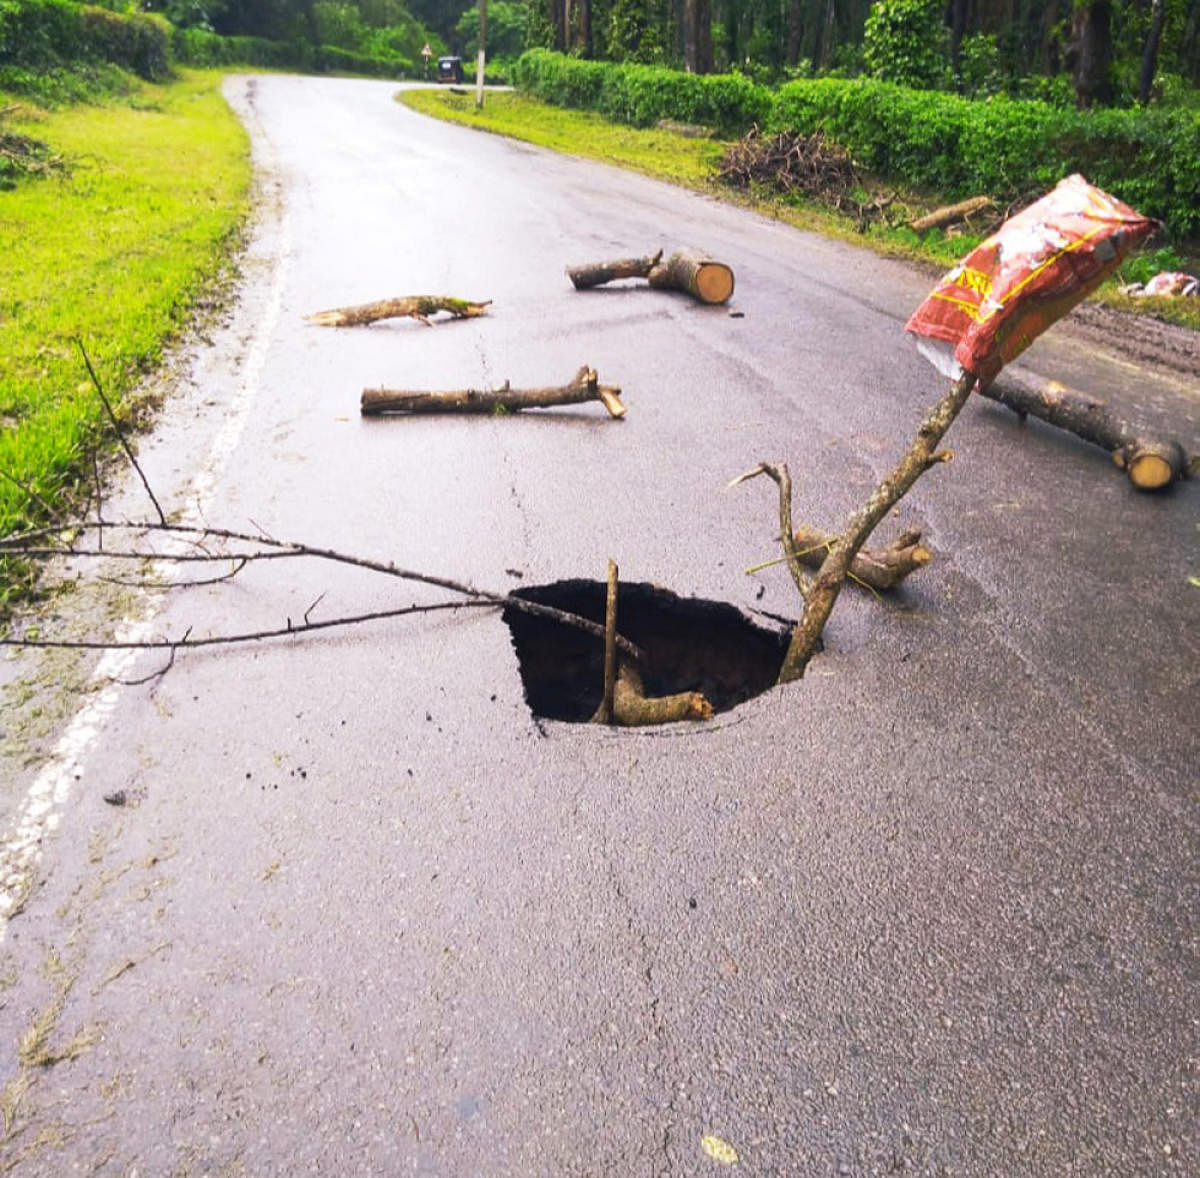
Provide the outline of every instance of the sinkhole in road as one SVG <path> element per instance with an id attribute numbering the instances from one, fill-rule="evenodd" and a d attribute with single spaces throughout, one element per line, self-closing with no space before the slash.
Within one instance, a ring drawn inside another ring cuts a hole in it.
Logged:
<path id="1" fill-rule="evenodd" d="M 681 596 L 649 583 L 621 583 L 618 593 L 618 632 L 645 651 L 646 661 L 641 669 L 646 695 L 659 696 L 688 691 L 702 692 L 717 713 L 726 711 L 774 686 L 787 648 L 789 629 L 782 625 L 757 624 L 732 604 Z M 583 631 L 509 607 L 501 614 L 510 629 L 528 705 L 536 717 L 579 723 L 590 722 L 603 696 L 603 642 Z M 604 624 L 606 583 L 588 580 L 565 580 L 516 590 L 512 596 L 564 610 Z"/>

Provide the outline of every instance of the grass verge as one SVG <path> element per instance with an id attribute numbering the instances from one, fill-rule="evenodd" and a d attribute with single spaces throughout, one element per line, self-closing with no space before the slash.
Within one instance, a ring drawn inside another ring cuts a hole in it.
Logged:
<path id="1" fill-rule="evenodd" d="M 0 305 L 0 537 L 70 507 L 86 483 L 94 451 L 112 444 L 75 341 L 82 338 L 105 386 L 127 420 L 135 415 L 130 396 L 142 375 L 161 360 L 166 346 L 184 325 L 197 300 L 219 274 L 247 212 L 250 171 L 247 135 L 219 94 L 220 73 L 197 70 L 164 87 L 136 83 L 124 94 L 96 104 L 49 109 L 0 90 L 0 108 L 8 108 L 6 128 L 45 144 L 66 166 L 60 174 L 27 177 L 0 196 L 0 254 L 5 260 Z M 0 609 L 14 590 L 14 569 L 0 570 Z"/>
<path id="2" fill-rule="evenodd" d="M 940 270 L 950 267 L 982 239 L 982 235 L 950 234 L 937 230 L 921 235 L 897 221 L 928 211 L 942 202 L 935 198 L 900 191 L 890 211 L 891 223 L 876 220 L 861 232 L 855 219 L 812 202 L 758 192 L 747 196 L 716 181 L 716 170 L 726 144 L 706 139 L 692 139 L 671 131 L 654 129 L 641 130 L 608 122 L 596 114 L 555 107 L 520 93 L 488 93 L 482 110 L 475 109 L 474 94 L 455 94 L 447 90 L 416 89 L 400 91 L 399 100 L 420 113 L 522 140 L 565 153 L 622 166 L 744 206 L 799 228 L 850 242 L 885 256 L 923 263 Z M 1124 311 L 1150 315 L 1200 331 L 1200 299 L 1136 299 L 1121 295 L 1117 289 L 1121 281 L 1143 280 L 1150 275 L 1139 273 L 1112 280 L 1092 298 Z M 1200 259 L 1183 258 L 1196 272 Z"/>

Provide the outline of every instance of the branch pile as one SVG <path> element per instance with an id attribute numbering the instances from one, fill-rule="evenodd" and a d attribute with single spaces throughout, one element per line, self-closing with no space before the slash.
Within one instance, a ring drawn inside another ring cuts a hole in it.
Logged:
<path id="1" fill-rule="evenodd" d="M 849 195 L 860 182 L 849 153 L 819 132 L 806 136 L 790 131 L 764 137 L 757 128 L 753 129 L 727 149 L 721 161 L 718 176 L 726 184 L 743 190 L 757 184 L 788 195 L 798 194 L 818 199 L 841 211 L 848 203 L 856 213 L 862 206 Z"/>

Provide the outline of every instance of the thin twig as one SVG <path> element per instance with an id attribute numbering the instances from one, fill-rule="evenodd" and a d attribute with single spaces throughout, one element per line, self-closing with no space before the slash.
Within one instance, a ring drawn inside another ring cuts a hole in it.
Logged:
<path id="1" fill-rule="evenodd" d="M 150 591 L 166 591 L 177 589 L 209 586 L 231 580 L 245 567 L 249 560 L 243 556 L 230 571 L 216 577 L 183 581 L 153 582 L 123 578 L 104 576 L 98 578 L 101 582 L 122 587 L 130 587 Z"/>
<path id="2" fill-rule="evenodd" d="M 171 646 L 168 661 L 159 669 L 135 680 L 119 679 L 112 681 L 122 686 L 140 686 L 157 679 L 164 678 L 173 666 L 175 662 L 178 646 Z M 186 643 L 193 627 L 188 626 L 180 643 Z"/>
<path id="3" fill-rule="evenodd" d="M 259 545 L 274 550 L 268 553 L 238 553 L 235 557 L 253 560 L 303 556 L 330 561 L 448 590 L 472 598 L 554 620 L 603 638 L 605 627 L 578 615 L 513 595 L 485 590 L 451 579 L 399 568 L 392 562 L 386 563 L 303 543 L 273 539 L 262 533 L 255 535 L 229 529 L 165 522 L 160 523 L 123 521 L 106 523 L 107 528 L 141 532 L 147 534 L 162 533 L 167 535 L 219 539 Z M 153 554 L 148 558 L 166 561 L 216 558 L 215 554 Z M 617 644 L 626 655 L 640 662 L 644 659 L 643 651 L 627 639 L 618 636 Z M 28 551 L 15 544 L 0 544 L 0 551 L 23 556 Z M 75 525 L 80 532 L 95 530 L 98 525 L 88 520 Z M 263 635 L 246 635 L 235 640 L 243 641 L 275 634 L 271 632 Z M 99 556 L 97 549 L 82 550 L 84 555 Z M 113 645 L 100 643 L 97 648 Z M 138 558 L 147 559 L 144 551 Z"/>
<path id="4" fill-rule="evenodd" d="M 807 599 L 811 580 L 803 571 L 798 550 L 795 542 L 792 518 L 792 485 L 787 463 L 774 464 L 763 462 L 757 467 L 738 476 L 728 484 L 732 487 L 759 475 L 766 475 L 777 484 L 779 491 L 779 509 L 781 532 L 780 539 L 789 571 L 802 598 Z"/>
<path id="5" fill-rule="evenodd" d="M 295 625 L 288 619 L 286 626 L 268 630 L 194 638 L 187 636 L 181 639 L 111 640 L 81 640 L 29 638 L 5 636 L 0 638 L 0 646 L 18 646 L 40 648 L 91 650 L 123 649 L 128 650 L 173 650 L 225 645 L 299 635 L 307 632 L 341 627 L 413 614 L 451 609 L 493 607 L 495 602 L 468 600 L 415 605 Z"/>
<path id="6" fill-rule="evenodd" d="M 162 524 L 166 524 L 166 517 L 160 504 L 156 497 L 144 472 L 133 453 L 109 400 L 96 373 L 86 349 L 81 336 L 76 336 L 75 341 L 80 351 L 89 375 L 125 453 L 141 480 L 148 496 L 153 504 Z"/>

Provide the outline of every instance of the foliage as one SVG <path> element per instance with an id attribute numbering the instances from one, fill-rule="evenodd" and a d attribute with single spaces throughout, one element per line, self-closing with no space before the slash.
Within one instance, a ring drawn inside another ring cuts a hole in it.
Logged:
<path id="1" fill-rule="evenodd" d="M 131 70 L 147 80 L 162 80 L 168 76 L 168 24 L 160 18 L 141 14 L 118 14 L 99 7 L 75 4 L 67 0 L 0 0 L 0 65 L 52 68 L 73 61 L 106 62 Z"/>
<path id="2" fill-rule="evenodd" d="M 1080 171 L 1094 183 L 1165 222 L 1171 235 L 1186 239 L 1200 233 L 1200 112 L 1142 110 L 1081 112 L 1037 102 L 996 97 L 982 103 L 950 94 L 911 90 L 871 80 L 820 79 L 790 83 L 780 89 L 768 124 L 773 130 L 821 131 L 848 147 L 857 163 L 881 176 L 931 189 L 952 200 L 984 192 L 1004 203 L 1046 190 L 1070 172 Z"/>
<path id="3" fill-rule="evenodd" d="M 238 65 L 247 65 L 281 69 L 290 68 L 305 68 L 312 63 L 305 59 L 300 46 L 247 36 L 222 36 L 197 27 L 173 29 L 171 37 L 171 51 L 173 59 L 180 64 L 204 68 Z"/>
<path id="4" fill-rule="evenodd" d="M 595 110 L 619 122 L 644 128 L 663 118 L 713 127 L 723 132 L 738 133 L 765 119 L 772 103 L 769 90 L 738 74 L 696 76 L 660 67 L 589 62 L 539 49 L 525 52 L 517 64 L 517 85 L 533 94 L 558 105 Z"/>
<path id="5" fill-rule="evenodd" d="M 878 0 L 872 6 L 864 27 L 863 60 L 873 78 L 907 87 L 934 88 L 944 82 L 948 64 L 948 31 L 942 20 L 942 5 L 939 0 Z"/>
<path id="6" fill-rule="evenodd" d="M 529 17 L 529 6 L 523 3 L 514 3 L 507 0 L 496 0 L 488 4 L 487 15 L 486 51 L 488 58 L 516 58 L 524 49 Z M 455 32 L 464 57 L 475 58 L 478 52 L 479 11 L 476 6 L 466 10 L 459 19 L 455 27 Z"/>
<path id="7" fill-rule="evenodd" d="M 130 101 L 39 113 L 26 126 L 13 117 L 14 130 L 32 131 L 70 164 L 68 174 L 41 181 L 22 181 L 5 196 L 0 241 L 5 277 L 0 293 L 0 420 L 0 466 L 51 504 L 67 503 L 89 479 L 91 453 L 105 431 L 95 395 L 80 388 L 87 380 L 72 338 L 82 335 L 112 396 L 127 399 L 146 369 L 160 359 L 165 341 L 179 329 L 195 297 L 213 279 L 245 210 L 249 171 L 246 134 L 220 96 L 218 74 L 195 74 L 169 87 L 139 87 Z M 0 480 L 0 535 L 37 519 L 42 508 L 8 480 Z"/>
<path id="8" fill-rule="evenodd" d="M 403 78 L 414 74 L 412 61 L 396 55 L 371 56 L 354 52 L 332 45 L 321 45 L 315 55 L 315 66 L 319 71 L 352 73 L 381 78 Z"/>

